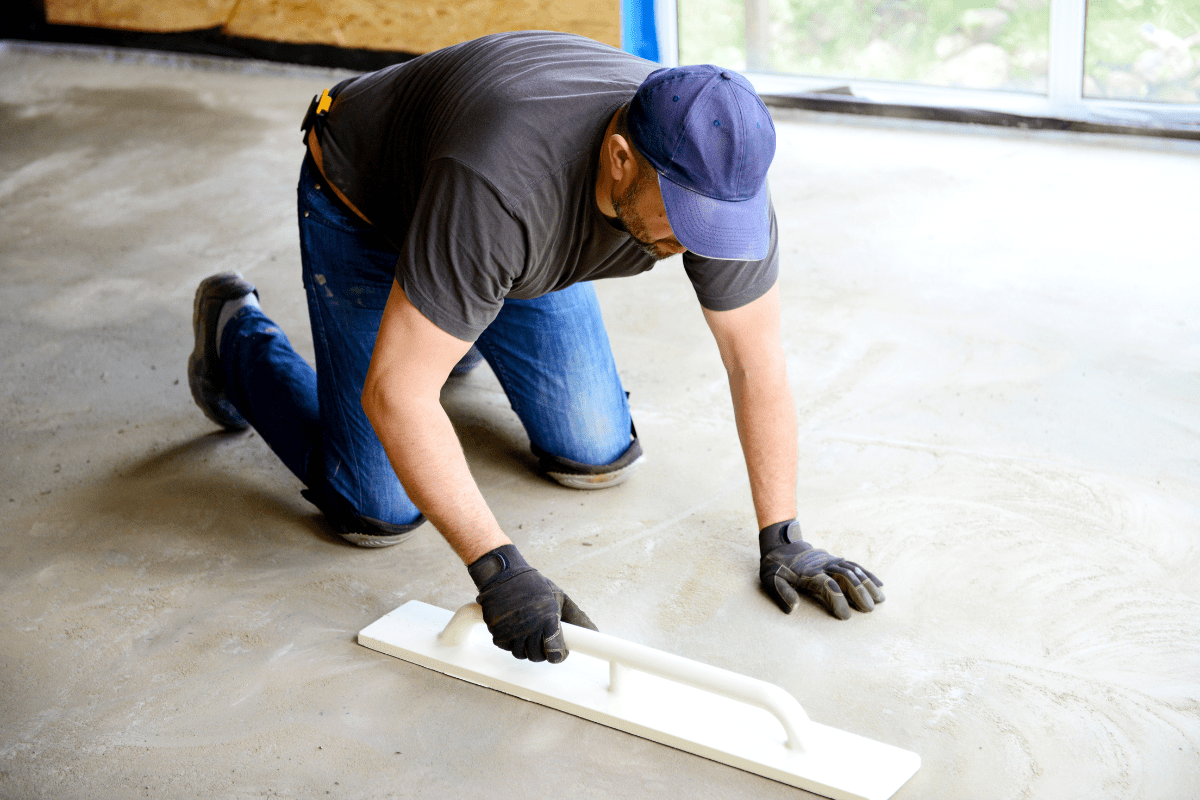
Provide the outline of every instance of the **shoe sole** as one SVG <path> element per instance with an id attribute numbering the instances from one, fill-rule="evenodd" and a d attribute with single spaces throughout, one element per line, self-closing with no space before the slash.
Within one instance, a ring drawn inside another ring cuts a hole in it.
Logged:
<path id="1" fill-rule="evenodd" d="M 341 537 L 360 547 L 369 548 L 380 548 L 387 547 L 402 543 L 413 535 L 417 531 L 413 530 L 399 534 L 389 535 L 377 535 L 357 533 L 338 533 Z"/>
<path id="2" fill-rule="evenodd" d="M 621 484 L 628 480 L 644 457 L 640 457 L 624 467 L 610 472 L 598 474 L 588 474 L 547 471 L 547 475 L 562 485 L 571 488 L 585 490 L 595 490 L 613 487 Z"/>

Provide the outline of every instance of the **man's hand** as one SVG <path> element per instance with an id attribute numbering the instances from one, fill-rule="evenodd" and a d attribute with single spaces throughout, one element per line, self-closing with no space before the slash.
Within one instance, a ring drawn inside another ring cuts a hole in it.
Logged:
<path id="1" fill-rule="evenodd" d="M 539 662 L 559 663 L 567 657 L 568 652 L 559 622 L 563 621 L 591 629 L 598 630 L 590 619 L 561 589 L 528 564 L 512 544 L 493 549 L 467 567 L 479 591 L 477 600 L 482 606 L 484 620 L 496 646 L 511 652 L 516 658 Z"/>
<path id="2" fill-rule="evenodd" d="M 862 612 L 872 611 L 877 603 L 883 602 L 885 597 L 878 587 L 883 584 L 875 575 L 855 563 L 815 548 L 802 540 L 798 523 L 794 519 L 764 527 L 759 536 L 761 557 L 760 576 L 764 591 L 787 613 L 791 613 L 800 602 L 798 591 L 809 594 L 824 605 L 831 614 L 843 620 L 851 616 L 850 605 Z"/>

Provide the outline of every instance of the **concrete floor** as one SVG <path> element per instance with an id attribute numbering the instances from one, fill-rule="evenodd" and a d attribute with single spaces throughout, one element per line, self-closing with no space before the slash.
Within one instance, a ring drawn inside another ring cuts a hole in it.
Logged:
<path id="1" fill-rule="evenodd" d="M 536 476 L 523 434 L 486 367 L 446 389 L 445 400 L 485 495 L 523 552 L 571 593 L 607 632 L 783 685 L 819 721 L 919 752 L 924 766 L 896 798 L 1103 798 L 1175 800 L 1200 796 L 1200 346 L 1196 146 L 930 127 L 870 127 L 850 119 L 781 114 L 772 184 L 782 230 L 784 333 L 800 422 L 800 514 L 808 539 L 866 564 L 886 581 L 887 603 L 844 623 L 809 605 L 785 617 L 758 589 L 754 522 L 722 368 L 678 262 L 599 288 L 648 458 L 630 483 L 601 493 L 575 493 Z M 410 598 L 452 608 L 473 598 L 468 575 L 431 527 L 398 548 L 367 552 L 333 538 L 258 436 L 218 434 L 192 404 L 185 377 L 193 288 L 207 273 L 239 268 L 260 287 L 265 309 L 310 353 L 294 226 L 293 184 L 302 152 L 297 124 L 310 96 L 335 78 L 330 72 L 10 45 L 0 48 L 0 420 L 0 542 L 0 796 L 7 798 L 479 797 L 798 797 L 802 791 L 436 674 L 357 646 L 355 632 Z"/>

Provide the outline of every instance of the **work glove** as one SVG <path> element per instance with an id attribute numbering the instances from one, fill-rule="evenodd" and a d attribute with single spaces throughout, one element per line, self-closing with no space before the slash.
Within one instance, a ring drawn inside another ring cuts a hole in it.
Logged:
<path id="1" fill-rule="evenodd" d="M 850 605 L 861 612 L 869 612 L 886 598 L 879 588 L 883 583 L 875 575 L 857 564 L 814 547 L 801 539 L 800 527 L 794 519 L 768 526 L 760 531 L 759 538 L 761 558 L 760 577 L 764 590 L 786 613 L 791 613 L 800 602 L 799 591 L 808 594 L 824 605 L 829 612 L 840 619 L 847 619 L 851 616 Z"/>
<path id="2" fill-rule="evenodd" d="M 598 630 L 590 619 L 559 587 L 528 564 L 512 544 L 493 549 L 470 565 L 468 570 L 479 591 L 477 601 L 482 607 L 484 620 L 496 646 L 512 653 L 516 658 L 539 662 L 559 663 L 567 657 L 568 653 L 559 620 L 591 629 Z"/>

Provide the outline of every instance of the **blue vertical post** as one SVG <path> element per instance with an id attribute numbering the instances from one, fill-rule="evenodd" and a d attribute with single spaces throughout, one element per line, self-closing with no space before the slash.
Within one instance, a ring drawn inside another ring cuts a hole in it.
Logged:
<path id="1" fill-rule="evenodd" d="M 655 16 L 654 0 L 621 0 L 622 46 L 625 51 L 654 62 L 660 62 L 657 30 Z"/>

